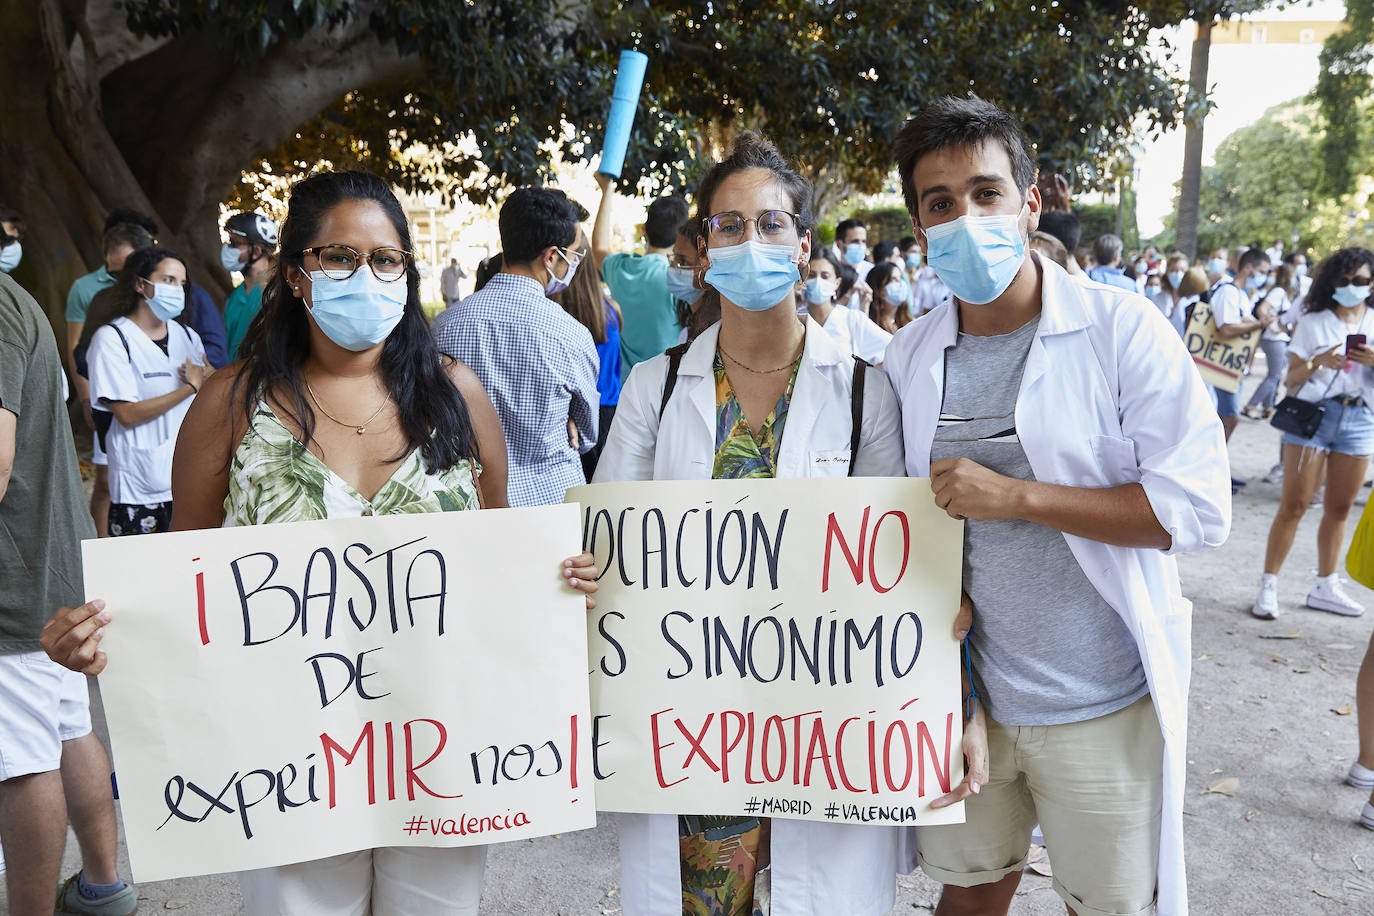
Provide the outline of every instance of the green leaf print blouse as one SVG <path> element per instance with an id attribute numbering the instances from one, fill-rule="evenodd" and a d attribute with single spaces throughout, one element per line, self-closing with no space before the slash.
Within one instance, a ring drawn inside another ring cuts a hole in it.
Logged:
<path id="1" fill-rule="evenodd" d="M 467 459 L 436 475 L 427 472 L 418 448 L 397 464 L 394 473 L 371 500 L 366 499 L 298 441 L 265 402 L 260 402 L 248 430 L 233 456 L 223 525 L 227 527 L 363 516 L 469 510 L 481 508 L 475 483 L 481 466 Z"/>

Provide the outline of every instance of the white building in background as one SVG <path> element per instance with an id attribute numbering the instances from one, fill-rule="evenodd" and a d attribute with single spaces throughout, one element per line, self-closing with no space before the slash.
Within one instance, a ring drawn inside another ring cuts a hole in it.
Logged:
<path id="1" fill-rule="evenodd" d="M 1325 38 L 1335 31 L 1346 14 L 1344 0 L 1314 0 L 1284 8 L 1260 12 L 1213 29 L 1209 73 L 1214 105 L 1205 122 L 1203 163 L 1210 166 L 1220 142 L 1233 131 L 1256 122 L 1270 107 L 1308 94 L 1315 86 L 1320 69 L 1319 56 Z M 1173 211 L 1176 183 L 1181 176 L 1184 156 L 1184 131 L 1181 127 L 1146 145 L 1138 163 L 1139 174 L 1137 216 L 1141 237 L 1152 237 L 1163 229 L 1165 216 Z M 1185 81 L 1197 26 L 1186 22 L 1181 28 L 1162 30 L 1160 35 L 1173 46 L 1172 65 Z"/>

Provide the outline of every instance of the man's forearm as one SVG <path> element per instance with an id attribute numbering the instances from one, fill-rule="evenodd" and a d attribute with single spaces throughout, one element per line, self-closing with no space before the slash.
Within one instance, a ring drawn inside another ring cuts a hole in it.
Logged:
<path id="1" fill-rule="evenodd" d="M 1171 536 L 1158 521 L 1142 485 L 1138 483 L 1099 489 L 1056 485 L 1033 481 L 1022 481 L 1016 496 L 1013 515 L 1073 535 L 1121 547 L 1168 549 L 1172 543 Z"/>

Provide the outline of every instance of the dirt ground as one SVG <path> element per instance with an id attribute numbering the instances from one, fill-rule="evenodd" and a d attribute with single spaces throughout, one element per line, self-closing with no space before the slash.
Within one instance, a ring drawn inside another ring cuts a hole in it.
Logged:
<path id="1" fill-rule="evenodd" d="M 1185 825 L 1192 911 L 1201 915 L 1374 913 L 1374 834 L 1357 824 L 1363 794 L 1341 782 L 1356 750 L 1354 681 L 1374 621 L 1374 593 L 1353 585 L 1352 592 L 1373 609 L 1365 618 L 1351 619 L 1301 608 L 1315 562 L 1316 511 L 1305 519 L 1279 585 L 1283 616 L 1273 623 L 1254 619 L 1249 612 L 1262 564 L 1265 541 L 1280 487 L 1260 480 L 1276 459 L 1278 434 L 1266 424 L 1244 420 L 1231 442 L 1233 472 L 1250 483 L 1235 499 L 1233 533 L 1223 549 L 1181 559 L 1184 591 L 1195 603 L 1189 759 Z M 496 916 L 560 914 L 595 916 L 619 913 L 615 815 L 604 815 L 596 830 L 491 847 L 481 913 Z M 175 910 L 210 916 L 243 912 L 234 878 L 219 875 L 140 885 L 141 914 Z M 1047 877 L 1027 872 L 1012 911 L 1019 916 L 1064 913 Z M 940 887 L 919 874 L 898 878 L 898 914 L 931 912 Z M 79 867 L 74 838 L 69 841 L 64 874 Z M 0 914 L 8 912 L 0 889 Z"/>

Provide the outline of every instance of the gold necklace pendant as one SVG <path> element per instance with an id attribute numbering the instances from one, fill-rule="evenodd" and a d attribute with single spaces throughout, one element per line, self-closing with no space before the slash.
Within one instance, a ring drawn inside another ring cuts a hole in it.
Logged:
<path id="1" fill-rule="evenodd" d="M 383 401 L 376 411 L 360 425 L 357 425 L 343 421 L 332 415 L 322 404 L 310 385 L 308 379 L 304 379 L 308 391 L 315 404 L 326 417 L 341 426 L 353 427 L 359 436 L 364 435 L 367 426 L 381 414 L 388 402 L 388 398 L 384 397 Z"/>

